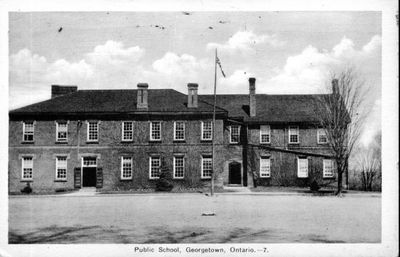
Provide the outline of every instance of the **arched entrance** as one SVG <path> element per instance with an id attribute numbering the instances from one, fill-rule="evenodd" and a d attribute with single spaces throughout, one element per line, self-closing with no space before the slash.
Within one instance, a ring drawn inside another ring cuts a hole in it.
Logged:
<path id="1" fill-rule="evenodd" d="M 241 168 L 241 164 L 237 162 L 233 162 L 229 164 L 229 184 L 237 184 L 241 185 L 242 183 Z"/>

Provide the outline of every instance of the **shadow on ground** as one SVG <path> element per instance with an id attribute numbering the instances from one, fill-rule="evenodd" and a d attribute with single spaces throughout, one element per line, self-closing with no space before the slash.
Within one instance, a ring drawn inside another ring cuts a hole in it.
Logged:
<path id="1" fill-rule="evenodd" d="M 248 228 L 237 228 L 223 231 L 211 229 L 189 227 L 182 229 L 175 229 L 170 227 L 160 226 L 149 227 L 146 231 L 121 229 L 113 226 L 108 228 L 104 228 L 99 226 L 87 226 L 63 227 L 51 226 L 27 233 L 20 233 L 13 231 L 9 231 L 9 244 L 29 244 L 56 243 L 60 244 L 69 243 L 134 243 L 153 244 L 158 243 L 167 244 L 190 243 L 346 243 L 345 241 L 335 240 L 330 240 L 322 236 L 313 234 L 291 235 L 282 231 L 264 230 L 256 230 Z"/>

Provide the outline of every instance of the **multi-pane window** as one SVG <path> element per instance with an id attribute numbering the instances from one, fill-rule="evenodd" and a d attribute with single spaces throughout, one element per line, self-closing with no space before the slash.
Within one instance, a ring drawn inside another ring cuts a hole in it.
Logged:
<path id="1" fill-rule="evenodd" d="M 132 157 L 122 157 L 121 160 L 121 179 L 132 179 L 133 171 L 133 161 Z"/>
<path id="2" fill-rule="evenodd" d="M 323 177 L 326 178 L 330 178 L 334 176 L 334 161 L 331 159 L 324 159 L 323 162 Z"/>
<path id="3" fill-rule="evenodd" d="M 174 140 L 185 140 L 185 123 L 183 122 L 174 122 Z"/>
<path id="4" fill-rule="evenodd" d="M 151 122 L 150 125 L 150 140 L 155 141 L 161 140 L 161 122 L 157 121 L 158 122 Z"/>
<path id="5" fill-rule="evenodd" d="M 260 158 L 260 177 L 269 177 L 271 176 L 270 165 L 270 158 Z"/>
<path id="6" fill-rule="evenodd" d="M 86 167 L 96 167 L 97 165 L 97 158 L 95 157 L 84 157 L 83 160 L 83 166 Z"/>
<path id="7" fill-rule="evenodd" d="M 33 142 L 34 140 L 34 122 L 24 122 L 23 125 L 23 141 L 28 142 Z"/>
<path id="8" fill-rule="evenodd" d="M 299 178 L 307 178 L 308 176 L 308 159 L 306 158 L 298 158 L 298 174 L 297 174 Z"/>
<path id="9" fill-rule="evenodd" d="M 33 178 L 33 157 L 28 156 L 26 157 L 22 157 L 22 180 L 32 180 Z"/>
<path id="10" fill-rule="evenodd" d="M 230 143 L 239 143 L 240 139 L 240 126 L 236 125 L 232 125 L 231 127 L 230 125 Z"/>
<path id="11" fill-rule="evenodd" d="M 326 130 L 322 128 L 319 128 L 317 131 L 318 143 L 320 144 L 324 144 L 328 143 L 328 139 L 326 134 Z"/>
<path id="12" fill-rule="evenodd" d="M 122 122 L 122 141 L 132 141 L 133 139 L 133 122 L 129 121 L 124 121 L 126 122 Z"/>
<path id="13" fill-rule="evenodd" d="M 203 122 L 202 123 L 201 136 L 201 140 L 212 140 L 212 122 L 210 121 L 205 121 Z"/>
<path id="14" fill-rule="evenodd" d="M 59 142 L 67 142 L 68 138 L 68 123 L 66 122 L 57 122 L 56 125 L 56 140 Z"/>
<path id="15" fill-rule="evenodd" d="M 270 126 L 268 125 L 261 125 L 260 128 L 260 143 L 270 143 Z"/>
<path id="16" fill-rule="evenodd" d="M 150 159 L 150 164 L 149 175 L 150 179 L 152 179 L 159 178 L 161 165 L 161 160 L 159 156 L 151 156 Z"/>
<path id="17" fill-rule="evenodd" d="M 174 156 L 173 165 L 173 170 L 174 178 L 184 178 L 184 156 Z"/>
<path id="18" fill-rule="evenodd" d="M 98 141 L 98 136 L 99 134 L 98 127 L 99 129 L 98 122 L 88 122 L 87 128 L 88 132 L 87 137 L 87 141 Z"/>
<path id="19" fill-rule="evenodd" d="M 289 143 L 299 143 L 299 127 L 297 126 L 290 126 L 289 129 Z"/>
<path id="20" fill-rule="evenodd" d="M 65 156 L 57 156 L 56 159 L 56 179 L 59 180 L 67 180 L 67 157 Z"/>
<path id="21" fill-rule="evenodd" d="M 203 178 L 211 178 L 212 174 L 212 156 L 204 156 L 202 157 L 201 176 Z"/>

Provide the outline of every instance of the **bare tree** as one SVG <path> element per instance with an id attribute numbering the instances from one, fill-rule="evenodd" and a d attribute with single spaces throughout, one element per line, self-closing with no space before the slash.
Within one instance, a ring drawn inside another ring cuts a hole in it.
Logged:
<path id="1" fill-rule="evenodd" d="M 359 158 L 358 163 L 360 170 L 360 177 L 363 191 L 372 191 L 373 188 L 372 188 L 375 181 L 378 177 L 380 172 L 381 163 L 379 158 L 375 154 L 374 149 L 368 151 L 363 153 Z"/>
<path id="2" fill-rule="evenodd" d="M 336 194 L 340 195 L 342 191 L 342 187 L 343 173 L 347 174 L 348 170 L 348 160 L 360 135 L 363 121 L 365 117 L 365 113 L 361 109 L 365 96 L 366 91 L 364 87 L 365 83 L 355 71 L 353 68 L 347 68 L 338 74 L 332 74 L 331 78 L 332 84 L 332 94 L 323 95 L 316 100 L 316 108 L 315 112 L 320 124 L 325 130 L 336 164 L 338 180 L 338 185 Z"/>

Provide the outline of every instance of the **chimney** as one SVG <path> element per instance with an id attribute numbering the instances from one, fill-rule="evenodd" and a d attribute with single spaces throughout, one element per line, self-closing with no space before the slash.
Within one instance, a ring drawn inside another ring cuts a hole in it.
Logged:
<path id="1" fill-rule="evenodd" d="M 68 94 L 76 92 L 78 88 L 77 86 L 65 86 L 55 85 L 51 85 L 51 98 L 53 98 Z"/>
<path id="2" fill-rule="evenodd" d="M 332 82 L 332 94 L 338 94 L 339 92 L 339 90 L 338 79 L 333 79 Z"/>
<path id="3" fill-rule="evenodd" d="M 187 107 L 190 108 L 197 108 L 198 106 L 198 84 L 194 83 L 188 83 L 188 102 Z"/>
<path id="4" fill-rule="evenodd" d="M 148 107 L 148 84 L 146 83 L 138 83 L 137 86 L 137 109 L 147 109 Z"/>
<path id="5" fill-rule="evenodd" d="M 256 79 L 254 78 L 249 78 L 249 103 L 250 117 L 255 117 L 256 115 L 256 88 L 255 83 Z"/>

